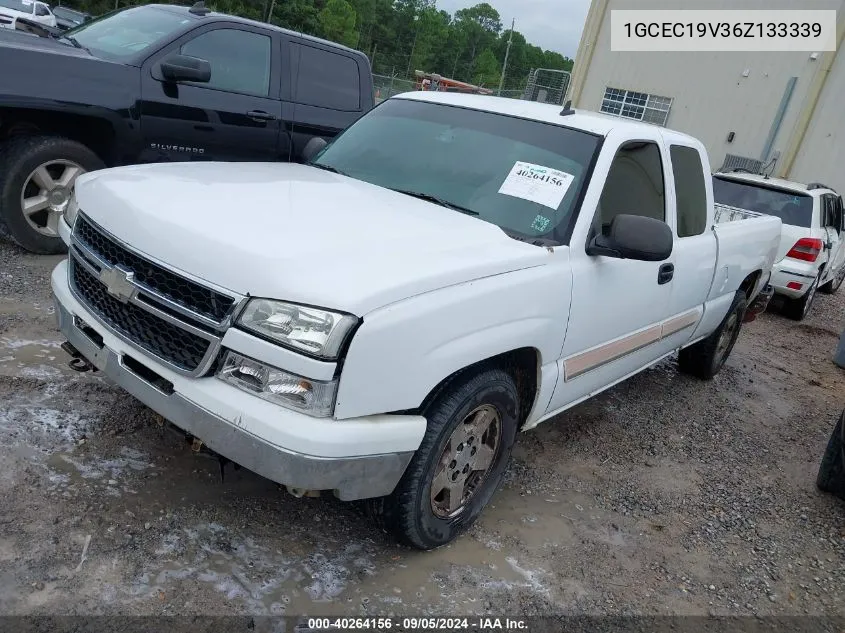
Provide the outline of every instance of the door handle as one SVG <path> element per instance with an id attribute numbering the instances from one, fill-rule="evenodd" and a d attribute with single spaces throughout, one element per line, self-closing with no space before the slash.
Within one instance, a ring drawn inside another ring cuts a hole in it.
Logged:
<path id="1" fill-rule="evenodd" d="M 674 265 L 670 263 L 667 263 L 660 266 L 658 274 L 658 284 L 661 285 L 665 284 L 672 280 L 674 275 Z"/>
<path id="2" fill-rule="evenodd" d="M 263 111 L 257 110 L 253 110 L 246 113 L 248 117 L 256 121 L 271 121 L 277 118 L 274 114 Z"/>

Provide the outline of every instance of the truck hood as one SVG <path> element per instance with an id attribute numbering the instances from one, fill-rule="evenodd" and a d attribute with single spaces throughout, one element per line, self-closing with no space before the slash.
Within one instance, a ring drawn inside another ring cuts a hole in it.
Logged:
<path id="1" fill-rule="evenodd" d="M 76 189 L 80 210 L 101 226 L 151 258 L 176 269 L 241 294 L 294 301 L 364 315 L 377 308 L 422 293 L 492 275 L 544 264 L 550 255 L 547 249 L 516 241 L 493 224 L 374 185 L 307 166 L 293 164 L 255 163 L 232 164 L 207 162 L 133 166 L 90 173 L 78 179 Z"/>
<path id="2" fill-rule="evenodd" d="M 84 50 L 51 38 L 0 28 L 0 69 L 12 69 L 7 72 L 0 70 L 0 100 L 5 107 L 39 107 L 46 104 L 48 108 L 56 108 L 59 103 L 63 109 L 83 115 L 111 118 L 116 130 L 125 125 L 130 113 L 126 111 L 128 106 L 135 103 L 140 90 L 140 73 L 135 67 L 94 57 Z"/>
<path id="3" fill-rule="evenodd" d="M 5 29 L 0 29 L 0 56 L 23 55 L 25 59 L 31 54 L 53 54 L 65 57 L 93 58 L 88 52 L 82 49 L 74 47 L 67 42 L 59 41 L 50 37 L 43 37 L 17 30 Z M 23 18 L 31 21 L 33 16 L 11 10 L 0 8 L 0 14 L 4 14 L 14 18 Z M 9 62 L 18 62 L 18 57 L 10 58 Z"/>

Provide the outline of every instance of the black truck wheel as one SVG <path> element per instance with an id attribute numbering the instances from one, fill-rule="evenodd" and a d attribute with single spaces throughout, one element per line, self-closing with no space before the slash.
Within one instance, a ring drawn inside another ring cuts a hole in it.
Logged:
<path id="1" fill-rule="evenodd" d="M 0 148 L 0 223 L 13 240 L 30 252 L 41 254 L 57 254 L 65 251 L 65 246 L 58 233 L 58 221 L 68 205 L 76 179 L 83 173 L 103 168 L 104 164 L 92 151 L 82 144 L 65 138 L 44 136 L 28 136 L 11 139 Z"/>
<path id="2" fill-rule="evenodd" d="M 426 411 L 428 426 L 421 444 L 393 493 L 387 497 L 371 500 L 369 509 L 381 526 L 401 542 L 419 549 L 428 550 L 447 544 L 474 523 L 501 483 L 510 458 L 518 427 L 519 397 L 513 378 L 500 369 L 488 369 L 468 376 L 448 388 Z"/>
<path id="3" fill-rule="evenodd" d="M 720 370 L 729 356 L 738 337 L 747 304 L 747 298 L 744 291 L 739 290 L 736 294 L 727 314 L 718 328 L 708 337 L 684 349 L 679 352 L 679 369 L 683 372 L 705 380 L 713 378 Z"/>

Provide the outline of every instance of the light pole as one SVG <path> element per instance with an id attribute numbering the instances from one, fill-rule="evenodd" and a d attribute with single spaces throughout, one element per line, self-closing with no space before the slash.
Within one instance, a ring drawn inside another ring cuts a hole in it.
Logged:
<path id="1" fill-rule="evenodd" d="M 504 82 L 508 64 L 509 56 L 512 44 L 514 28 L 515 28 L 515 17 L 512 22 L 512 27 L 510 33 L 509 39 L 507 44 L 506 53 L 503 65 L 497 96 L 501 96 L 501 94 Z"/>
<path id="2" fill-rule="evenodd" d="M 410 72 L 413 59 L 413 56 L 419 33 L 419 28 L 417 27 L 417 23 L 419 19 L 419 15 L 415 15 L 413 21 L 415 28 L 415 35 L 411 51 L 409 58 L 408 67 L 406 74 L 407 77 L 410 77 Z"/>

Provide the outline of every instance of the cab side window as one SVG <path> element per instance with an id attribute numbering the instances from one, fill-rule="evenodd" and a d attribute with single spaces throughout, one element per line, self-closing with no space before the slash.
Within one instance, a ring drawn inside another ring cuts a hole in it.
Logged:
<path id="1" fill-rule="evenodd" d="M 705 231 L 707 222 L 707 204 L 704 172 L 699 152 L 694 148 L 686 146 L 672 145 L 670 149 L 670 157 L 673 170 L 677 209 L 677 237 L 687 237 L 699 235 Z"/>
<path id="2" fill-rule="evenodd" d="M 36 15 L 42 17 L 49 16 L 50 14 L 48 7 L 42 4 L 37 4 L 36 7 L 36 12 L 35 10 Z"/>
<path id="3" fill-rule="evenodd" d="M 211 67 L 211 80 L 198 86 L 231 92 L 268 97 L 270 78 L 271 38 L 265 35 L 237 29 L 222 28 L 203 33 L 182 45 L 180 50 L 181 54 L 207 60 Z"/>
<path id="4" fill-rule="evenodd" d="M 632 142 L 624 145 L 619 149 L 613 161 L 600 199 L 594 222 L 593 231 L 606 230 L 616 215 L 622 214 L 639 215 L 665 221 L 665 185 L 660 150 L 654 142 Z"/>

